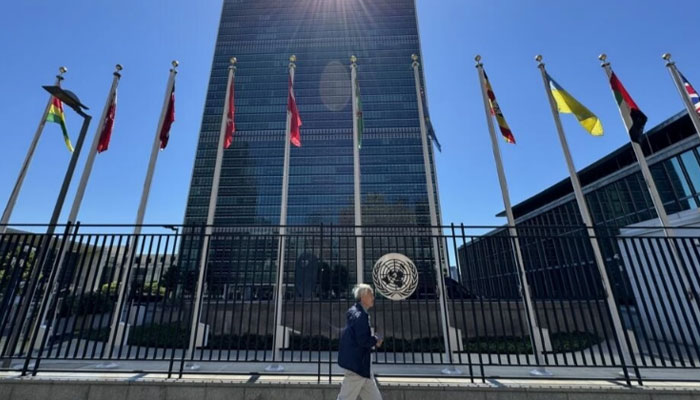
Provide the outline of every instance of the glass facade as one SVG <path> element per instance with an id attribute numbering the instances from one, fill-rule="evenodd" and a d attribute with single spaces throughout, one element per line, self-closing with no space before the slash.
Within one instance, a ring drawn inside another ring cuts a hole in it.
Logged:
<path id="1" fill-rule="evenodd" d="M 358 78 L 361 87 L 365 125 L 361 162 L 364 224 L 429 224 L 428 202 L 414 82 L 410 55 L 420 54 L 414 0 L 347 0 L 337 1 L 303 0 L 288 2 L 273 0 L 224 0 L 221 20 L 185 219 L 186 224 L 201 224 L 206 218 L 225 92 L 229 59 L 234 56 L 238 58 L 236 81 L 236 134 L 232 147 L 225 152 L 215 223 L 224 226 L 274 225 L 279 223 L 287 91 L 287 67 L 290 54 L 298 56 L 295 89 L 302 120 L 302 148 L 292 148 L 291 158 L 288 221 L 289 225 L 330 224 L 353 224 L 352 114 L 349 59 L 352 54 L 358 56 Z"/>
<path id="2" fill-rule="evenodd" d="M 514 207 L 525 265 L 535 297 L 542 297 L 545 291 L 549 297 L 571 296 L 568 282 L 581 282 L 585 280 L 591 290 L 581 295 L 585 298 L 593 293 L 602 294 L 591 248 L 585 236 L 578 207 L 569 184 L 567 194 L 559 192 L 560 197 L 540 201 L 535 209 L 522 206 L 538 196 L 545 196 L 546 191 Z M 647 187 L 635 159 L 629 158 L 627 152 L 619 151 L 614 156 L 601 160 L 599 170 L 590 166 L 588 175 L 585 169 L 579 173 L 590 212 L 599 236 L 599 242 L 614 286 L 626 280 L 619 277 L 623 269 L 621 252 L 615 238 L 625 226 L 647 222 L 646 226 L 654 225 L 657 216 Z M 661 125 L 644 145 L 653 177 L 668 215 L 700 208 L 700 151 L 698 138 L 686 114 Z M 514 299 L 518 294 L 512 243 L 506 230 L 500 229 L 490 233 L 483 241 L 479 237 L 460 249 L 463 281 L 482 290 L 481 296 L 499 296 L 488 282 L 508 282 L 504 290 Z M 616 286 L 616 294 L 623 303 L 622 293 L 631 292 Z M 612 165 L 615 171 L 606 176 L 599 173 Z"/>
<path id="3" fill-rule="evenodd" d="M 185 224 L 203 224 L 206 220 L 230 58 L 237 57 L 236 90 L 236 134 L 232 145 L 225 153 L 214 225 L 238 230 L 253 226 L 279 225 L 286 112 L 289 55 L 297 55 L 295 91 L 302 122 L 301 133 L 302 148 L 291 148 L 287 225 L 354 225 L 352 120 L 350 56 L 358 57 L 358 79 L 361 89 L 365 127 L 360 155 L 363 225 L 429 225 L 428 197 L 411 54 L 421 55 L 414 0 L 301 0 L 286 2 L 275 0 L 224 0 L 223 8 L 185 217 Z M 214 246 L 214 261 L 224 258 L 236 261 L 231 248 L 220 240 Z M 274 255 L 270 253 L 266 257 L 268 265 Z"/>

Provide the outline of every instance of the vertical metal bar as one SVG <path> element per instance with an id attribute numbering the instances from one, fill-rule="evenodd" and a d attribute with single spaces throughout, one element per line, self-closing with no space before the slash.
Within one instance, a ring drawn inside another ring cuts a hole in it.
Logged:
<path id="1" fill-rule="evenodd" d="M 466 289 L 466 282 L 463 278 L 464 273 L 463 268 L 469 268 L 466 264 L 466 242 L 461 234 L 462 244 L 461 248 L 464 249 L 464 265 L 462 262 L 462 258 L 460 254 L 460 248 L 457 241 L 457 233 L 453 222 L 451 225 L 451 233 L 453 241 L 453 248 L 455 252 L 455 256 L 458 280 L 459 284 Z M 463 340 L 467 340 L 468 336 L 467 323 L 467 318 L 465 314 L 465 300 L 463 295 L 460 299 L 462 322 L 464 329 L 464 333 Z M 471 355 L 468 349 L 465 349 L 471 383 L 474 383 L 474 375 Z M 473 295 L 470 290 L 469 296 L 472 297 Z M 462 362 L 460 356 L 460 363 Z"/>
<path id="2" fill-rule="evenodd" d="M 643 268 L 644 263 L 641 260 L 639 252 L 634 250 L 635 239 L 623 237 L 618 238 L 622 243 L 626 254 L 630 264 L 629 272 L 634 275 L 634 279 L 635 285 L 640 294 L 644 292 L 652 293 L 648 278 Z M 662 325 L 659 319 L 660 312 L 656 302 L 645 295 L 643 299 L 637 299 L 637 307 L 643 307 L 647 320 L 652 321 L 652 315 L 650 314 L 649 305 L 653 308 L 653 314 L 656 318 L 657 326 L 661 327 Z M 657 332 L 652 324 L 651 333 L 654 340 L 650 343 L 647 339 L 647 348 L 652 349 L 651 343 L 656 343 L 656 350 L 660 353 L 664 352 L 660 344 L 666 345 L 666 351 L 670 354 L 669 342 L 658 336 L 663 332 Z M 657 366 L 656 356 L 650 358 L 652 366 Z M 661 366 L 666 367 L 665 357 L 661 357 Z M 646 332 L 643 322 L 640 326 Z M 641 357 L 644 364 L 646 366 L 645 358 Z M 658 285 L 654 285 L 655 288 L 658 292 Z M 634 260 L 639 268 L 635 268 Z M 645 285 L 642 287 L 640 281 Z"/>
<path id="3" fill-rule="evenodd" d="M 623 371 L 629 384 L 629 373 L 628 369 L 630 365 L 636 369 L 635 363 L 624 328 L 609 280 L 601 250 L 593 228 L 593 224 L 572 159 L 554 98 L 549 88 L 549 79 L 541 56 L 537 56 L 538 66 L 541 72 L 545 90 L 550 106 L 569 171 L 572 183 L 583 222 L 586 227 L 602 282 L 603 288 L 606 294 L 607 310 L 616 332 L 616 346 L 623 360 Z"/>
<path id="4" fill-rule="evenodd" d="M 478 320 L 474 298 L 472 298 L 470 302 L 471 304 L 473 325 L 475 330 L 475 342 L 477 346 L 477 350 L 479 365 L 479 367 L 482 383 L 486 383 L 483 355 L 479 348 L 479 344 L 481 339 L 479 335 L 479 327 Z M 460 228 L 463 245 L 465 249 L 465 261 L 469 265 L 475 266 L 473 268 L 478 268 L 476 261 L 469 255 L 473 254 L 467 250 L 467 246 L 465 226 L 461 223 Z M 472 273 L 471 268 L 467 267 L 466 269 L 467 273 L 467 280 L 468 280 L 471 293 L 475 293 L 474 288 L 475 281 L 472 277 Z M 469 246 L 474 246 L 474 236 L 470 237 L 470 242 Z M 483 304 L 480 296 L 479 301 L 482 314 L 483 312 Z M 468 258 L 472 258 L 471 262 Z M 471 358 L 471 354 L 469 354 L 470 360 Z"/>
<path id="5" fill-rule="evenodd" d="M 27 372 L 29 368 L 40 327 L 38 321 L 32 330 L 26 357 L 21 372 L 21 376 L 26 376 Z M 51 237 L 47 239 L 48 233 L 42 242 L 46 242 L 46 250 L 40 263 L 36 263 L 33 267 L 32 275 L 36 275 L 36 280 L 40 279 L 40 271 L 46 265 L 46 261 L 44 257 L 48 257 L 47 252 L 51 242 Z M 33 375 L 35 375 L 41 359 L 41 353 L 48 337 L 48 328 L 42 339 L 40 348 L 33 371 Z M 31 283 L 27 291 L 28 297 L 27 306 L 30 306 L 36 290 L 38 290 L 38 282 L 33 285 Z M 50 287 L 54 280 L 58 278 L 56 268 L 51 268 L 48 279 L 47 287 Z M 45 301 L 48 294 L 45 293 L 40 304 L 39 316 L 43 314 L 44 309 L 47 305 Z M 68 234 L 70 227 L 69 223 L 64 231 L 64 235 Z M 32 318 L 30 317 L 26 323 L 31 327 Z M 18 315 L 26 315 L 20 311 Z M 66 243 L 62 240 L 61 247 Z M 53 241 L 55 247 L 57 239 Z M 11 345 L 16 343 L 10 340 Z M 17 329 L 18 334 L 21 329 Z M 15 348 L 10 347 L 12 351 Z"/>

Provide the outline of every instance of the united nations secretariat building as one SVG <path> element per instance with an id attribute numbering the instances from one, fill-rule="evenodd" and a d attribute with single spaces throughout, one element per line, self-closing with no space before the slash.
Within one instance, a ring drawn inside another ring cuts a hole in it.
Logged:
<path id="1" fill-rule="evenodd" d="M 415 0 L 332 1 L 224 0 L 183 225 L 165 226 L 173 232 L 132 235 L 104 233 L 60 235 L 48 238 L 14 229 L 0 236 L 0 346 L 4 370 L 31 373 L 88 371 L 157 373 L 169 378 L 192 374 L 282 374 L 328 379 L 343 374 L 336 363 L 339 342 L 356 283 L 369 283 L 378 292 L 370 323 L 385 341 L 372 355 L 373 371 L 380 377 L 454 375 L 485 384 L 491 377 L 605 379 L 632 385 L 666 374 L 696 381 L 700 362 L 700 138 L 687 111 L 645 131 L 641 144 L 671 223 L 662 228 L 632 148 L 627 144 L 578 172 L 593 225 L 586 227 L 570 180 L 559 182 L 513 206 L 515 225 L 484 230 L 442 221 L 435 157 L 440 145 L 431 123 Z M 222 117 L 232 112 L 235 98 L 235 134 L 229 149 L 219 152 Z M 41 246 L 50 246 L 30 295 L 27 277 Z M 297 106 L 301 122 L 299 147 L 287 141 Z M 217 176 L 217 154 L 223 154 Z"/>

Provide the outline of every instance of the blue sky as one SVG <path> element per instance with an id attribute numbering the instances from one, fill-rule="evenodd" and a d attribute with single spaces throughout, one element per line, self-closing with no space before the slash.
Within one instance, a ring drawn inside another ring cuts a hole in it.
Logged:
<path id="1" fill-rule="evenodd" d="M 505 222 L 494 215 L 503 209 L 473 58 L 480 53 L 498 99 L 519 144 L 501 148 L 514 204 L 568 176 L 534 57 L 543 53 L 549 72 L 559 83 L 600 117 L 606 132 L 600 139 L 589 136 L 570 115 L 563 118 L 577 168 L 581 168 L 619 147 L 628 140 L 597 56 L 606 51 L 615 71 L 649 119 L 648 128 L 681 110 L 683 106 L 659 55 L 670 51 L 686 77 L 700 87 L 700 47 L 697 43 L 698 22 L 687 16 L 700 16 L 700 1 L 679 0 L 671 7 L 664 1 L 596 0 L 574 2 L 506 0 L 483 1 L 461 0 L 417 0 L 431 118 L 444 150 L 436 155 L 443 221 L 488 226 Z M 42 1 L 14 1 L 6 5 L 0 17 L 2 63 L 0 67 L 0 122 L 3 147 L 0 158 L 0 205 L 4 207 L 47 99 L 41 85 L 51 84 L 60 64 L 69 67 L 64 86 L 78 94 L 97 120 L 102 111 L 115 63 L 124 64 L 116 122 L 110 150 L 98 156 L 79 218 L 86 223 L 133 223 L 135 216 L 171 59 L 180 60 L 177 88 L 177 114 L 168 148 L 160 154 L 145 223 L 182 223 L 222 1 L 140 0 L 103 1 L 74 0 L 49 7 Z M 57 125 L 49 124 L 44 132 L 11 222 L 40 223 L 49 219 L 69 158 Z M 81 120 L 67 110 L 68 128 L 75 142 Z M 79 175 L 75 176 L 62 217 L 67 216 Z M 89 133 L 88 146 L 98 121 L 94 122 Z M 322 1 L 371 1 L 367 0 L 317 0 Z"/>

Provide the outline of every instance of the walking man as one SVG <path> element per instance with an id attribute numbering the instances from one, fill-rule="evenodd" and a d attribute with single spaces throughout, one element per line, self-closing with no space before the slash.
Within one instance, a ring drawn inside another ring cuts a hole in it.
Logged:
<path id="1" fill-rule="evenodd" d="M 337 400 L 355 400 L 359 397 L 363 400 L 383 400 L 374 379 L 374 375 L 371 371 L 371 352 L 373 347 L 380 347 L 384 340 L 378 335 L 372 335 L 370 327 L 368 310 L 373 307 L 375 298 L 373 288 L 366 284 L 357 284 L 352 291 L 356 302 L 346 313 L 346 324 L 341 337 L 338 359 L 338 363 L 345 371 L 344 379 Z"/>

